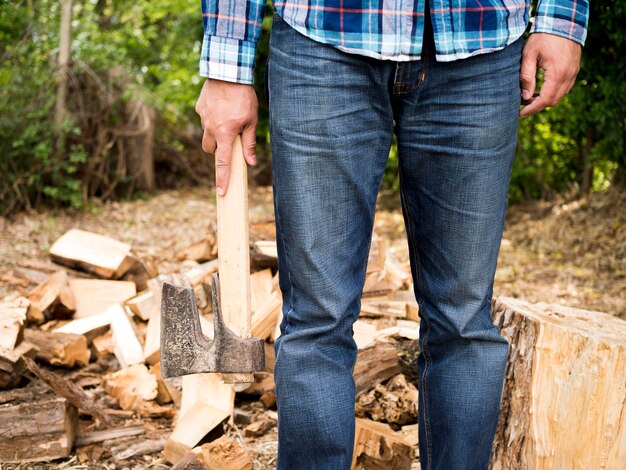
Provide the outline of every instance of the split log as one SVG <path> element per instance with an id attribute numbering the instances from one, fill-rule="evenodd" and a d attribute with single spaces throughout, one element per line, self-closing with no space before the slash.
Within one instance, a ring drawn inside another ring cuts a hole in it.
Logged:
<path id="1" fill-rule="evenodd" d="M 102 235 L 77 229 L 71 229 L 62 236 L 54 243 L 49 252 L 52 260 L 58 264 L 89 272 L 103 278 L 116 279 L 124 275 L 132 266 L 135 262 L 130 245 Z"/>
<path id="2" fill-rule="evenodd" d="M 247 426 L 244 430 L 244 436 L 248 438 L 256 438 L 260 437 L 269 431 L 273 427 L 276 425 L 276 422 L 266 417 L 257 420 Z"/>
<path id="3" fill-rule="evenodd" d="M 407 312 L 406 319 L 411 321 L 420 322 L 419 313 L 419 308 L 414 292 L 411 290 L 399 290 L 392 293 L 389 298 L 391 300 L 398 301 L 402 301 L 406 303 L 407 307 Z"/>
<path id="4" fill-rule="evenodd" d="M 185 259 L 197 261 L 200 262 L 212 260 L 217 257 L 217 243 L 215 233 L 209 233 L 205 239 L 196 242 L 187 247 L 179 256 Z"/>
<path id="5" fill-rule="evenodd" d="M 274 374 L 263 371 L 254 374 L 254 382 L 250 384 L 247 388 L 242 391 L 243 394 L 261 396 L 269 392 L 275 392 Z"/>
<path id="6" fill-rule="evenodd" d="M 359 351 L 354 370 L 354 374 L 356 389 L 356 395 L 367 391 L 376 385 L 400 373 L 399 363 L 396 349 L 392 345 L 382 342 L 378 342 L 369 347 Z"/>
<path id="7" fill-rule="evenodd" d="M 39 350 L 36 357 L 40 360 L 52 365 L 61 366 L 72 368 L 76 366 L 85 366 L 89 364 L 90 353 L 86 338 L 80 335 L 42 331 L 28 328 L 25 332 L 25 339 L 36 346 Z"/>
<path id="8" fill-rule="evenodd" d="M 87 279 L 72 279 L 70 282 L 70 288 L 74 296 L 76 306 L 75 319 L 83 318 L 101 313 L 105 311 L 112 305 L 125 302 L 136 295 L 136 287 L 133 282 L 125 281 L 114 281 Z"/>
<path id="9" fill-rule="evenodd" d="M 155 303 L 154 294 L 149 290 L 143 292 L 132 298 L 126 301 L 126 306 L 139 318 L 144 321 L 148 321 L 150 318 L 152 313 L 155 308 Z"/>
<path id="10" fill-rule="evenodd" d="M 109 425 L 113 424 L 111 418 L 106 414 L 102 410 L 79 386 L 59 375 L 50 371 L 45 370 L 36 365 L 34 361 L 24 356 L 23 360 L 28 370 L 34 374 L 45 383 L 58 395 L 66 399 L 75 407 L 103 423 Z"/>
<path id="11" fill-rule="evenodd" d="M 165 445 L 164 452 L 164 458 L 169 462 L 173 464 L 177 463 L 181 458 L 201 441 L 206 435 L 224 422 L 229 419 L 230 413 L 223 409 L 215 407 L 203 402 L 197 402 L 184 414 L 179 417 L 173 432 Z"/>
<path id="12" fill-rule="evenodd" d="M 37 353 L 37 347 L 26 341 L 22 341 L 12 350 L 0 350 L 0 389 L 5 389 L 17 386 L 22 380 L 22 374 L 26 367 L 24 358 L 34 358 Z"/>
<path id="13" fill-rule="evenodd" d="M 111 447 L 109 451 L 115 462 L 121 462 L 132 457 L 136 457 L 147 454 L 151 454 L 159 452 L 163 450 L 166 440 L 164 436 L 151 439 L 143 439 L 138 441 L 134 439 Z"/>
<path id="14" fill-rule="evenodd" d="M 88 342 L 90 343 L 97 337 L 105 333 L 110 328 L 111 318 L 108 312 L 105 311 L 99 314 L 75 320 L 72 321 L 54 330 L 55 333 L 68 333 L 81 335 L 85 336 Z"/>
<path id="15" fill-rule="evenodd" d="M 92 342 L 92 350 L 97 358 L 101 358 L 106 356 L 109 354 L 115 354 L 115 344 L 113 338 L 112 332 L 109 331 L 95 338 Z"/>
<path id="16" fill-rule="evenodd" d="M 3 300 L 0 304 L 0 351 L 5 350 L 12 351 L 23 338 L 23 325 L 26 318 L 29 303 L 28 299 L 21 297 L 16 297 Z"/>
<path id="17" fill-rule="evenodd" d="M 252 460 L 250 456 L 234 439 L 223 436 L 214 441 L 201 446 L 202 455 L 204 463 L 212 470 L 252 470 Z"/>
<path id="18" fill-rule="evenodd" d="M 108 375 L 104 379 L 104 389 L 110 395 L 118 399 L 120 407 L 125 410 L 132 410 L 143 411 L 150 407 L 146 402 L 156 399 L 157 395 L 158 386 L 156 377 L 148 371 L 145 365 L 141 364 L 136 364 Z"/>
<path id="19" fill-rule="evenodd" d="M 356 403 L 356 417 L 369 418 L 375 421 L 384 421 L 388 423 L 401 426 L 417 422 L 418 412 L 418 392 L 416 388 L 412 383 L 408 383 L 403 374 L 398 374 L 384 384 L 378 384 L 371 391 L 358 395 Z"/>
<path id="20" fill-rule="evenodd" d="M 403 301 L 380 299 L 369 299 L 362 301 L 360 315 L 367 316 L 372 316 L 376 317 L 381 316 L 387 316 L 397 318 L 406 318 L 407 314 L 407 304 Z"/>
<path id="21" fill-rule="evenodd" d="M 235 390 L 233 384 L 226 384 L 221 382 L 218 374 L 212 373 L 182 376 L 182 395 L 179 410 L 180 416 L 182 416 L 197 403 L 207 403 L 214 407 L 225 410 L 232 417 L 234 413 Z"/>
<path id="22" fill-rule="evenodd" d="M 276 241 L 263 240 L 259 240 L 250 244 L 250 263 L 257 269 L 265 269 L 267 268 L 276 270 L 278 268 L 277 251 Z"/>
<path id="23" fill-rule="evenodd" d="M 78 447 L 84 446 L 105 441 L 144 434 L 147 429 L 143 426 L 131 426 L 129 427 L 117 428 L 85 432 L 79 432 L 75 443 L 77 448 Z"/>
<path id="24" fill-rule="evenodd" d="M 34 323 L 40 324 L 51 319 L 67 319 L 71 318 L 76 309 L 74 296 L 69 286 L 69 280 L 65 271 L 58 271 L 50 276 L 46 281 L 38 286 L 29 296 L 30 303 L 30 307 L 28 311 L 28 320 Z"/>
<path id="25" fill-rule="evenodd" d="M 266 303 L 272 294 L 273 284 L 273 277 L 270 269 L 263 269 L 265 270 L 258 271 L 250 275 L 250 307 L 253 314 Z"/>
<path id="26" fill-rule="evenodd" d="M 11 403 L 0 405 L 0 463 L 9 463 L 42 462 L 67 457 L 71 452 L 77 429 L 78 418 L 77 409 L 64 398 L 56 397 L 27 396 L 24 392 L 24 399 L 19 403 Z"/>
<path id="27" fill-rule="evenodd" d="M 384 239 L 376 234 L 373 234 L 372 237 L 367 266 L 367 273 L 379 272 L 384 268 L 386 255 L 386 245 Z"/>
<path id="28" fill-rule="evenodd" d="M 548 468 L 588 469 L 593 468 L 622 469 L 626 459 L 626 322 L 613 316 L 555 305 L 539 304 L 534 305 L 520 300 L 500 297 L 494 304 L 494 321 L 510 344 L 500 418 L 497 429 L 491 463 L 491 469 L 515 468 L 519 469 Z"/>
<path id="29" fill-rule="evenodd" d="M 364 419 L 356 418 L 355 442 L 352 465 L 352 469 L 361 470 L 407 470 L 411 469 L 415 448 L 404 440 L 401 433 L 394 431 L 386 424 Z"/>
<path id="30" fill-rule="evenodd" d="M 172 402 L 173 400 L 166 383 L 164 378 L 162 376 L 161 372 L 160 361 L 150 369 L 150 373 L 154 375 L 157 381 L 157 394 L 156 399 L 159 404 L 164 404 Z"/>
<path id="31" fill-rule="evenodd" d="M 269 338 L 275 330 L 279 319 L 282 306 L 282 296 L 277 292 L 273 292 L 269 297 L 264 304 L 259 307 L 252 315 L 252 336 L 265 339 Z"/>
<path id="32" fill-rule="evenodd" d="M 115 355 L 122 368 L 126 368 L 134 364 L 139 364 L 144 362 L 144 358 L 143 351 L 135 332 L 132 322 L 121 305 L 115 304 L 110 307 L 107 311 L 111 319 L 111 328 L 113 335 L 113 341 L 115 345 Z"/>
<path id="33" fill-rule="evenodd" d="M 387 278 L 392 285 L 396 286 L 396 290 L 404 288 L 406 289 L 410 287 L 412 282 L 410 267 L 400 263 L 390 251 L 385 258 L 385 267 L 387 274 Z"/>

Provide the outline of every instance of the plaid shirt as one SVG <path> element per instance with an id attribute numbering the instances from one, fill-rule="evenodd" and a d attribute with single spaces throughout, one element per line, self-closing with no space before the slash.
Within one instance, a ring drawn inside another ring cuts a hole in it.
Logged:
<path id="1" fill-rule="evenodd" d="M 418 60 L 421 54 L 424 28 L 424 0 L 274 0 L 274 8 L 281 17 L 296 30 L 317 41 L 334 46 L 344 51 L 381 59 L 399 61 Z M 518 39 L 524 32 L 529 21 L 529 0 L 430 0 L 430 15 L 433 28 L 437 61 L 450 61 L 501 49 Z M 266 0 L 201 0 L 205 30 L 200 63 L 200 74 L 205 77 L 247 84 L 252 84 L 256 44 L 260 35 Z M 584 44 L 588 15 L 588 0 L 539 0 L 530 32 L 543 32 L 557 35 Z"/>

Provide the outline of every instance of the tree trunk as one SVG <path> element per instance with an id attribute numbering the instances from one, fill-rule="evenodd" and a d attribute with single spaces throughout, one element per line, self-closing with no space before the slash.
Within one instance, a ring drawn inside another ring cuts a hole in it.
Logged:
<path id="1" fill-rule="evenodd" d="M 67 102 L 68 74 L 69 68 L 71 44 L 71 25 L 73 0 L 63 0 L 61 8 L 60 35 L 57 73 L 59 81 L 57 92 L 57 96 L 55 112 L 55 122 L 58 126 L 68 117 Z"/>

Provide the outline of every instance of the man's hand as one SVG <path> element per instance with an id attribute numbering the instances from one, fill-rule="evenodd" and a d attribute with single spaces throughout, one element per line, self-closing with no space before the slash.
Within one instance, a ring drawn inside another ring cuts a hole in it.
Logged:
<path id="1" fill-rule="evenodd" d="M 241 134 L 244 158 L 249 165 L 256 165 L 256 129 L 258 121 L 258 100 L 252 85 L 240 84 L 217 80 L 206 79 L 195 108 L 200 117 L 204 132 L 202 143 L 202 147 L 205 152 L 215 154 L 217 195 L 224 196 L 228 188 L 231 167 L 232 149 L 236 136 Z"/>
<path id="2" fill-rule="evenodd" d="M 569 91 L 573 86 L 580 67 L 581 51 L 581 46 L 574 41 L 551 34 L 541 33 L 532 33 L 528 39 L 523 51 L 520 78 L 522 93 L 522 101 L 525 106 L 520 113 L 520 117 L 529 116 L 538 112 L 547 107 L 556 105 Z M 544 81 L 539 94 L 535 94 L 537 68 L 544 69 Z"/>

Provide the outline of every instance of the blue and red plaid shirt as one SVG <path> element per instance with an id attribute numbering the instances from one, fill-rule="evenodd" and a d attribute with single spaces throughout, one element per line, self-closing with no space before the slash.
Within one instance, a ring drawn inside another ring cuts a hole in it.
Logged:
<path id="1" fill-rule="evenodd" d="M 400 61 L 416 60 L 420 58 L 424 33 L 425 0 L 274 0 L 274 9 L 289 25 L 314 40 L 334 46 L 344 51 L 381 59 Z M 451 61 L 501 49 L 518 39 L 528 26 L 530 5 L 527 0 L 430 0 L 430 15 L 433 29 L 437 61 Z M 200 63 L 200 74 L 205 77 L 248 84 L 253 82 L 254 61 L 257 41 L 260 35 L 266 0 L 201 0 L 205 30 Z M 565 37 L 581 44 L 585 41 L 588 16 L 588 0 L 539 0 L 530 32 L 543 32 Z"/>

